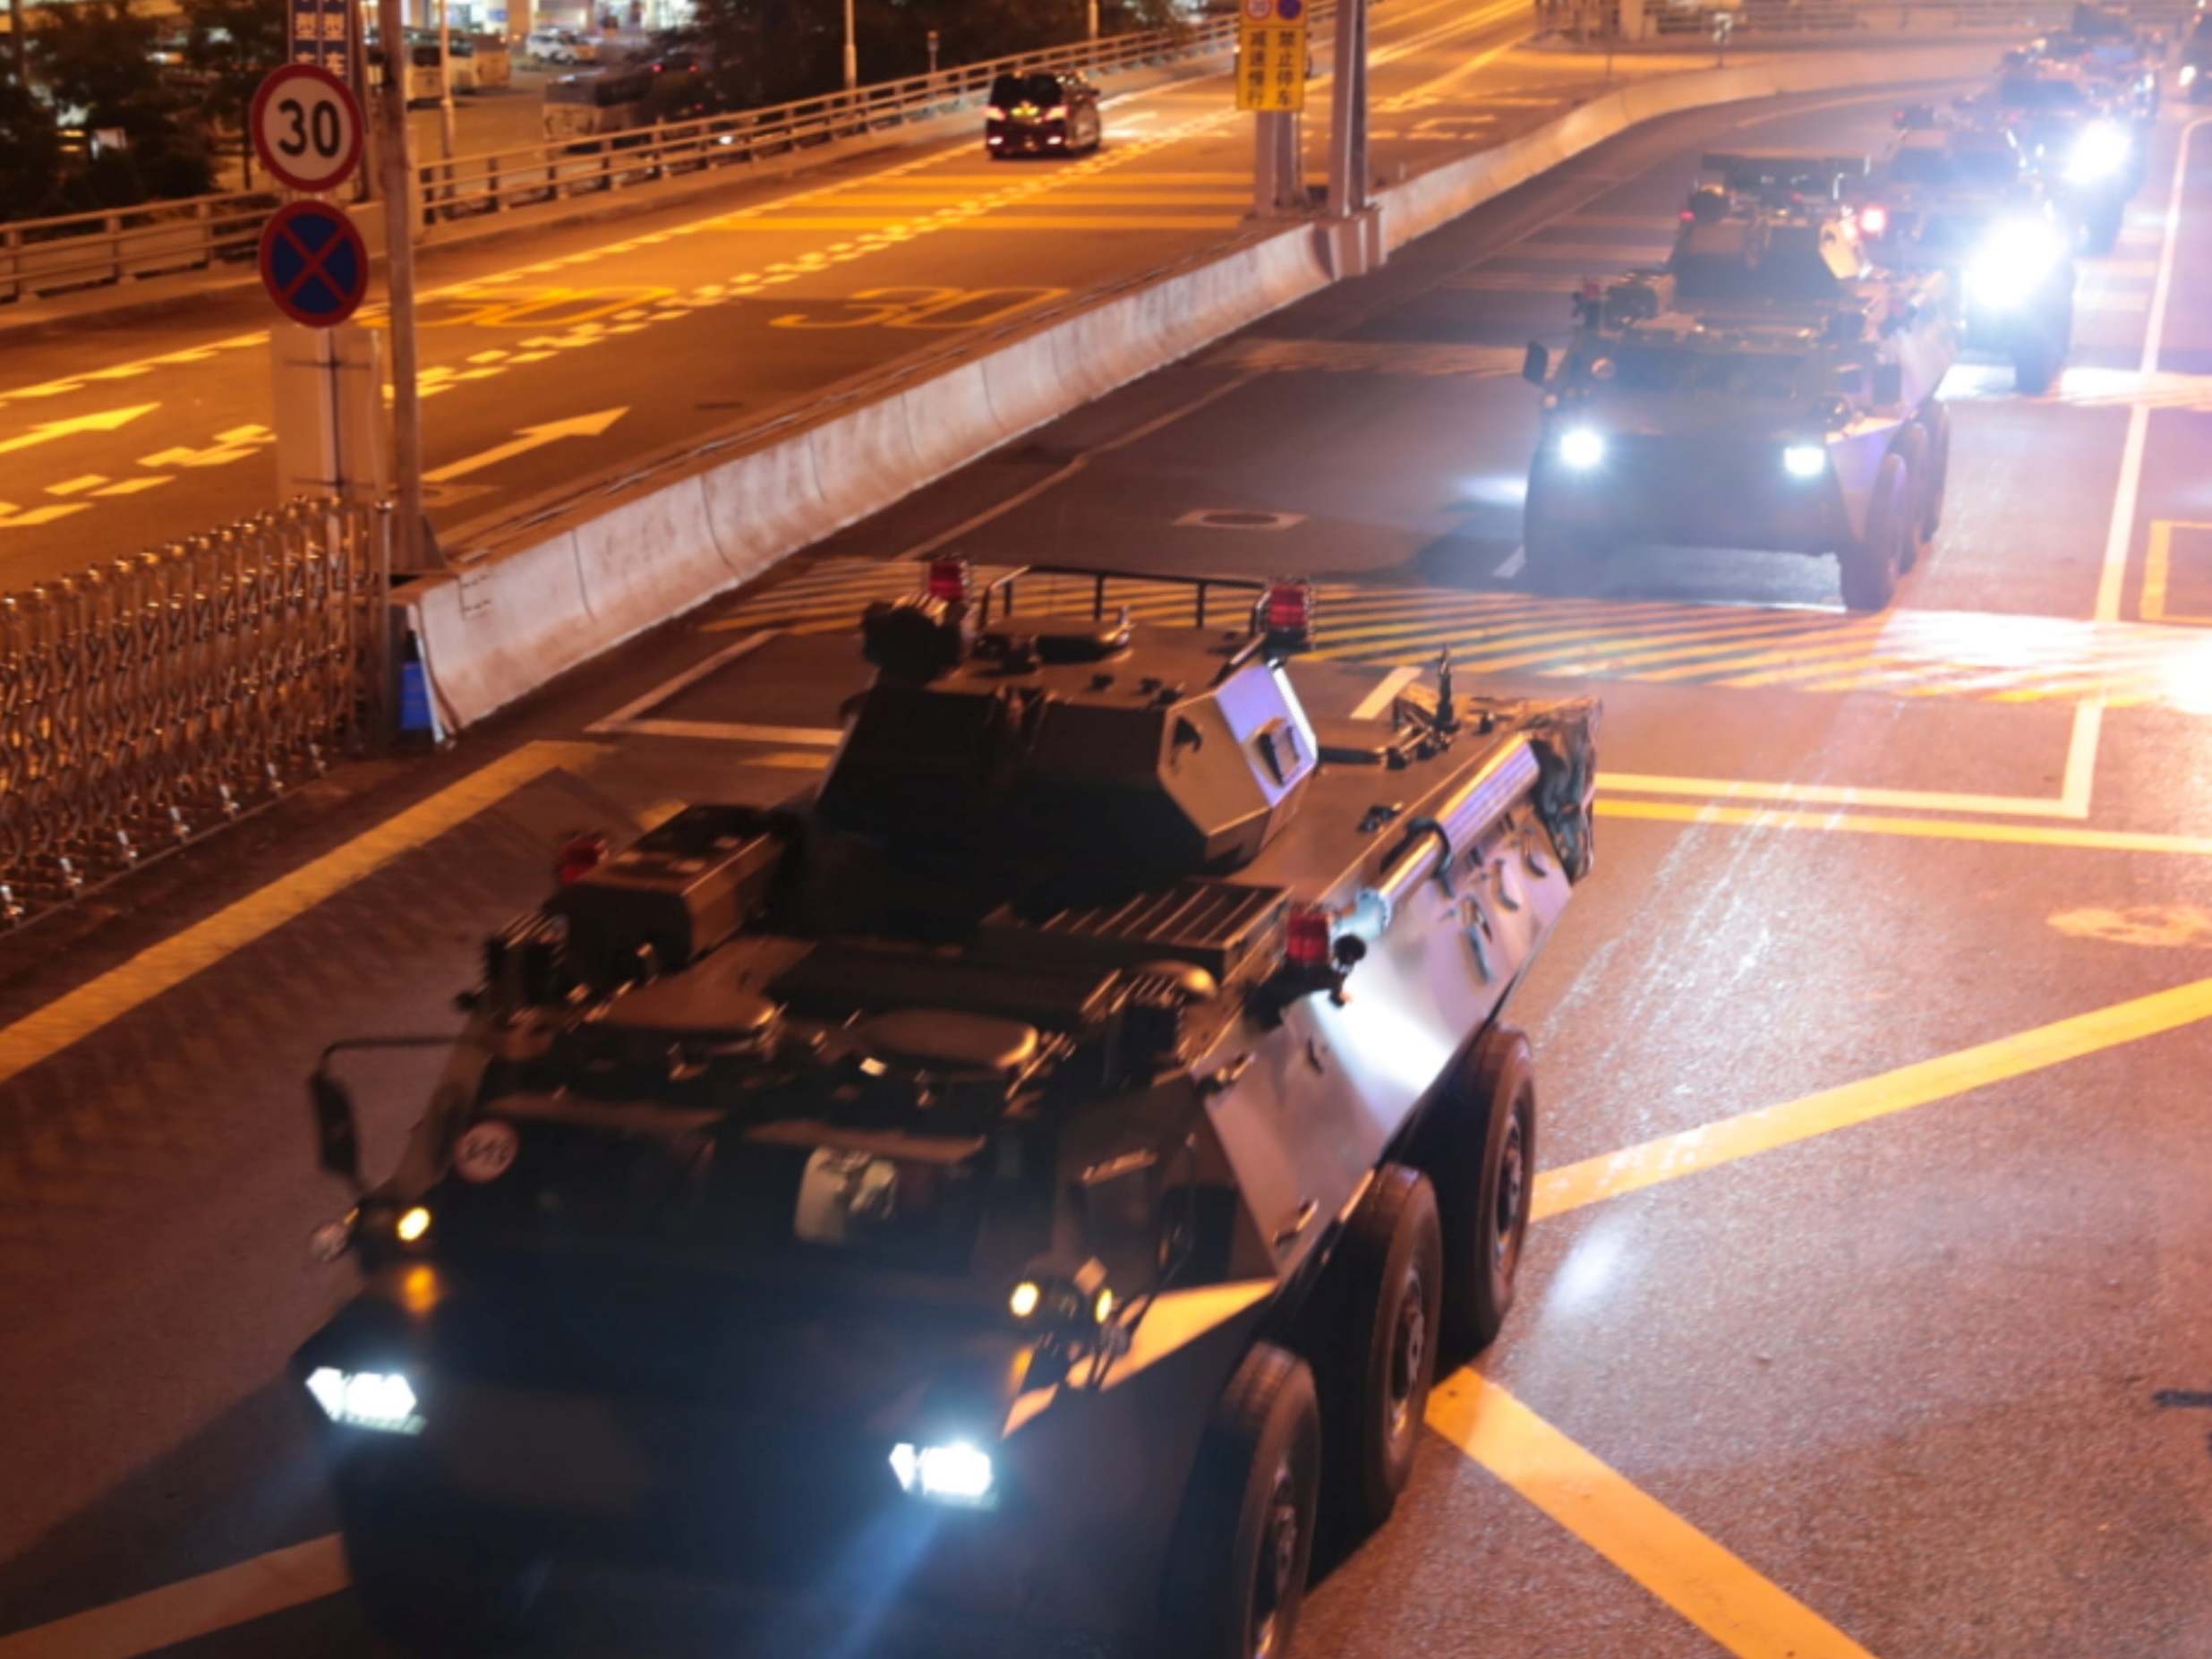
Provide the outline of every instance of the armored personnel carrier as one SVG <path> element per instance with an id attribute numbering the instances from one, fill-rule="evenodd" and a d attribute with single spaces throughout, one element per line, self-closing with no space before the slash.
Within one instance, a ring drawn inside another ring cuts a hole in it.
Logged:
<path id="1" fill-rule="evenodd" d="M 1556 366 L 1543 344 L 1530 345 L 1523 373 L 1545 391 L 1541 432 L 1525 495 L 1524 547 L 1531 578 L 1546 586 L 1571 586 L 1591 558 L 1625 543 L 1766 549 L 1836 557 L 1847 607 L 1880 611 L 1941 518 L 1950 430 L 1936 389 L 1957 352 L 1953 286 L 1942 271 L 1888 275 L 1873 268 L 1840 192 L 1844 181 L 1866 175 L 1865 159 L 1775 152 L 1706 156 L 1704 166 L 1720 180 L 1695 192 L 1668 265 L 1586 287 L 1576 302 L 1576 333 Z"/>
<path id="2" fill-rule="evenodd" d="M 1501 1013 L 1590 863 L 1595 704 L 1458 696 L 1444 662 L 1437 692 L 1349 718 L 1366 681 L 1297 656 L 1310 632 L 1310 590 L 1277 584 L 1221 627 L 1222 584 L 1192 582 L 1190 627 L 1132 626 L 1100 576 L 1091 615 L 1037 620 L 944 564 L 925 595 L 871 609 L 863 633 L 875 670 L 819 790 L 773 810 L 696 804 L 618 852 L 570 847 L 556 892 L 492 939 L 447 1069 L 396 1173 L 363 1191 L 318 1253 L 357 1253 L 361 1291 L 296 1356 L 295 1373 L 327 1448 L 353 1582 L 382 1631 L 434 1644 L 512 1613 L 548 1557 L 672 1561 L 855 1609 L 957 1618 L 959 1629 L 1106 1631 L 1144 1654 L 1284 1655 L 1296 1625 L 1320 1509 L 1356 1528 L 1380 1523 L 1407 1477 L 1437 1358 L 1481 1347 L 1511 1305 L 1538 1142 L 1530 1048 Z M 338 1044 L 312 1082 L 324 1166 L 359 1184 L 352 1104 L 337 1072 Z"/>
<path id="3" fill-rule="evenodd" d="M 2039 183 L 2028 175 L 2016 139 L 2005 126 L 1960 124 L 1925 106 L 1900 112 L 1901 132 L 1892 150 L 1874 169 L 1858 196 L 1858 225 L 1864 242 L 1881 264 L 1893 269 L 1949 271 L 1959 285 L 1962 352 L 2009 361 L 2019 391 L 2039 395 L 2052 385 L 2071 346 L 2076 271 L 2068 228 Z"/>

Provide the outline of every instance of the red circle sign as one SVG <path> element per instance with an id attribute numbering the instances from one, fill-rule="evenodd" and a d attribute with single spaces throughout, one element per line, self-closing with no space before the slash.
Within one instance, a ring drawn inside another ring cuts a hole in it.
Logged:
<path id="1" fill-rule="evenodd" d="M 346 321 L 366 293 L 371 263 L 365 244 L 349 216 L 340 208 L 320 201 L 305 200 L 290 202 L 270 217 L 261 235 L 259 252 L 260 275 L 272 300 L 289 319 L 308 327 L 329 327 Z"/>
<path id="2" fill-rule="evenodd" d="M 313 64 L 292 64 L 275 68 L 261 82 L 251 105 L 247 126 L 260 161 L 278 180 L 295 190 L 322 192 L 346 183 L 359 163 L 363 141 L 363 121 L 359 105 L 346 84 L 327 70 Z"/>

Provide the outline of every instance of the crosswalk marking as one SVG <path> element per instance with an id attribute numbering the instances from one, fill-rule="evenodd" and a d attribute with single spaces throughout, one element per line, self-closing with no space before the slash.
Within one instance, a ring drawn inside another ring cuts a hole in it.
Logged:
<path id="1" fill-rule="evenodd" d="M 1315 657 L 1379 668 L 1426 667 L 1444 647 L 1465 672 L 1703 686 L 1758 693 L 1781 689 L 2011 704 L 2099 699 L 2112 706 L 2149 705 L 2212 712 L 2212 644 L 2189 628 L 1974 612 L 1900 610 L 1869 617 L 1827 610 L 1539 596 L 1528 593 L 1318 583 Z M 918 568 L 906 563 L 831 560 L 742 600 L 705 625 L 709 631 L 830 633 L 852 629 L 865 603 L 916 591 Z M 1179 624 L 1191 617 L 1191 590 L 1184 585 L 1132 577 L 1108 586 L 1109 608 L 1127 607 L 1136 620 Z M 1016 617 L 1089 614 L 1094 592 L 1089 579 L 1038 577 L 1020 582 Z M 1216 617 L 1234 617 L 1244 595 L 1225 589 L 1212 599 Z"/>

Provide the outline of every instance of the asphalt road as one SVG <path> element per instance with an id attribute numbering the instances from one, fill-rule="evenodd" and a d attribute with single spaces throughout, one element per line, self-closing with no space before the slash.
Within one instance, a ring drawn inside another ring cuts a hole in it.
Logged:
<path id="1" fill-rule="evenodd" d="M 448 530 L 606 468 L 752 420 L 840 381 L 1246 235 L 1251 152 L 1225 73 L 1114 99 L 1101 152 L 1076 162 L 989 165 L 977 134 L 858 155 L 782 184 L 736 184 L 704 201 L 428 253 L 423 261 L 422 379 L 432 520 Z M 0 592 L 227 523 L 272 504 L 276 495 L 269 302 L 250 286 L 134 321 L 81 319 L 7 338 L 0 399 Z M 1375 14 L 1371 89 L 1375 166 L 1383 177 L 1435 164 L 1542 121 L 1602 83 L 1597 60 L 1508 50 L 1529 25 L 1524 0 L 1390 0 Z M 1317 110 L 1307 145 L 1318 168 L 1326 117 Z M 1327 79 L 1312 93 L 1325 112 Z"/>
<path id="2" fill-rule="evenodd" d="M 1939 540 L 1884 619 L 1842 618 L 1826 564 L 1721 553 L 1617 560 L 1584 594 L 1537 599 L 1510 574 L 1534 401 L 1499 356 L 1564 321 L 1557 276 L 1578 244 L 1661 244 L 1698 151 L 1725 144 L 1873 145 L 1887 100 L 1861 97 L 1683 117 L 1603 148 L 1198 359 L 1138 383 L 840 537 L 781 576 L 568 680 L 448 756 L 338 774 L 281 812 L 145 873 L 60 956 L 48 932 L 13 941 L 0 1012 L 0 1659 L 168 1651 L 199 1659 L 372 1652 L 328 1540 L 331 1518 L 279 1367 L 346 1289 L 301 1247 L 343 1197 L 311 1172 L 299 1081 L 333 1035 L 448 1029 L 481 934 L 537 898 L 562 831 L 647 822 L 683 798 L 772 799 L 817 776 L 837 703 L 860 672 L 850 629 L 859 598 L 908 581 L 884 559 L 938 545 L 987 561 L 1094 560 L 1132 570 L 1307 571 L 1325 584 L 1321 653 L 1374 686 L 1448 641 L 1484 687 L 1605 698 L 1600 860 L 1515 1011 L 1534 1037 L 1544 1103 L 1538 1219 L 1507 1336 L 1439 1396 L 1413 1487 L 1392 1526 L 1335 1565 L 1310 1603 L 1301 1654 L 1372 1659 L 2200 1659 L 2212 1649 L 2212 1152 L 2203 1118 L 2212 1004 L 2210 627 L 2212 319 L 2185 299 L 2212 279 L 2212 144 L 2169 115 L 2121 251 L 2088 269 L 2078 364 L 2051 397 L 2015 398 L 1999 370 L 1959 374 L 1950 506 Z M 748 1652 L 747 1610 L 694 1586 L 582 1575 L 556 1586 L 550 1647 L 591 1654 Z M 358 1076 L 371 1165 L 390 1158 L 425 1079 L 400 1066 Z M 770 629 L 747 654 L 680 688 L 686 671 Z"/>

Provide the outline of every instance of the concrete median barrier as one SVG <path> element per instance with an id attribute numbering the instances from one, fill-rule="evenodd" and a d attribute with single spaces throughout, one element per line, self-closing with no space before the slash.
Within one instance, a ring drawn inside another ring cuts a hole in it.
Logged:
<path id="1" fill-rule="evenodd" d="M 1012 440 L 1323 287 L 1332 279 L 1322 236 L 1301 222 L 1244 240 L 969 348 L 830 389 L 764 425 L 725 432 L 503 523 L 468 527 L 457 538 L 457 573 L 412 583 L 405 595 L 445 721 L 464 728 L 626 639 L 676 616 Z M 1970 77 L 1988 69 L 1988 47 L 1835 52 L 1639 79 L 1507 144 L 1420 174 L 1381 194 L 1385 244 L 1395 248 L 1639 124 L 1685 110 L 1782 94 Z"/>

